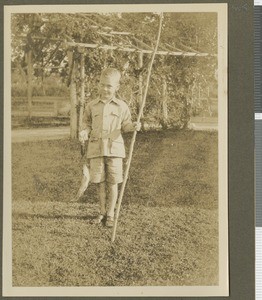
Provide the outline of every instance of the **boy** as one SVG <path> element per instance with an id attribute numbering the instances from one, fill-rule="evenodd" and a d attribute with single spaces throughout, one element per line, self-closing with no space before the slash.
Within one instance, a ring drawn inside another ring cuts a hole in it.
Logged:
<path id="1" fill-rule="evenodd" d="M 99 224 L 106 218 L 106 226 L 112 227 L 114 223 L 114 211 L 118 195 L 118 183 L 123 182 L 123 172 L 122 161 L 125 156 L 125 150 L 124 143 L 121 132 L 140 130 L 142 124 L 131 121 L 131 115 L 127 104 L 123 101 L 116 98 L 115 95 L 119 88 L 119 83 L 121 76 L 120 72 L 113 68 L 107 68 L 102 72 L 98 88 L 99 94 L 98 99 L 91 101 L 87 106 L 84 113 L 82 127 L 79 136 L 80 143 L 88 140 L 87 158 L 90 160 L 90 181 L 99 185 L 100 213 L 95 220 L 95 223 Z"/>

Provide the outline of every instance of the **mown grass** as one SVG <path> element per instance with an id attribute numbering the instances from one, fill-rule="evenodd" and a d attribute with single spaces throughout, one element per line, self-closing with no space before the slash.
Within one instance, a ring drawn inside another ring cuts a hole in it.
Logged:
<path id="1" fill-rule="evenodd" d="M 111 243 L 111 229 L 91 223 L 98 210 L 97 187 L 91 184 L 79 202 L 70 202 L 80 185 L 82 164 L 78 142 L 68 140 L 21 143 L 15 143 L 12 150 L 13 236 L 13 285 L 18 286 L 130 286 L 153 285 L 218 285 L 218 237 L 217 134 L 209 132 L 177 131 L 150 132 L 138 134 L 129 178 L 121 210 L 115 243 Z M 127 147 L 131 135 L 126 135 Z"/>

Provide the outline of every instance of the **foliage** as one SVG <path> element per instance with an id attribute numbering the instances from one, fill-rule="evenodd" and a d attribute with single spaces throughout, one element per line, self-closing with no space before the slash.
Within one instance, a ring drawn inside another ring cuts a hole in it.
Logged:
<path id="1" fill-rule="evenodd" d="M 138 79 L 140 75 L 145 79 L 147 74 L 147 67 L 150 60 L 150 54 L 143 54 L 143 68 L 138 68 L 138 52 L 129 52 L 106 50 L 99 48 L 82 49 L 78 47 L 65 47 L 62 41 L 72 41 L 80 43 L 103 44 L 110 44 L 110 37 L 98 33 L 102 31 L 107 32 L 111 30 L 131 32 L 139 41 L 136 46 L 141 48 L 141 41 L 153 49 L 159 20 L 157 13 L 122 13 L 94 14 L 14 14 L 12 18 L 13 50 L 12 60 L 14 66 L 19 64 L 26 69 L 26 58 L 25 53 L 31 48 L 33 52 L 34 76 L 41 79 L 48 77 L 53 73 L 59 74 L 64 82 L 70 82 L 70 67 L 67 55 L 68 50 L 73 51 L 73 58 L 77 66 L 78 72 L 80 68 L 80 55 L 84 50 L 85 56 L 85 82 L 86 92 L 91 98 L 97 95 L 97 84 L 101 70 L 107 66 L 116 67 L 122 71 L 122 87 L 119 93 L 129 104 L 134 115 L 138 109 Z M 169 117 L 165 126 L 185 127 L 192 113 L 192 98 L 194 94 L 194 87 L 199 86 L 206 87 L 210 85 L 216 86 L 215 73 L 217 66 L 217 17 L 215 13 L 165 13 L 161 39 L 161 50 L 176 48 L 183 52 L 194 50 L 211 54 L 204 57 L 162 56 L 158 55 L 155 61 L 152 76 L 144 117 L 160 123 L 164 122 L 161 110 L 161 87 L 163 79 L 167 79 L 168 89 L 168 109 Z M 81 83 L 79 72 L 77 73 L 76 80 L 78 91 Z M 114 38 L 121 44 L 129 43 L 122 40 Z M 43 39 L 35 39 L 36 35 Z M 26 36 L 21 40 L 21 35 Z"/>
<path id="2" fill-rule="evenodd" d="M 64 84 L 63 83 L 60 76 L 56 74 L 52 73 L 49 77 L 45 77 L 43 80 L 40 78 L 35 77 L 32 84 L 32 95 L 35 96 L 55 96 L 68 97 L 69 99 L 69 88 Z M 27 95 L 27 85 L 25 81 L 20 75 L 18 71 L 14 71 L 12 74 L 12 78 L 11 93 L 12 97 L 26 97 Z"/>

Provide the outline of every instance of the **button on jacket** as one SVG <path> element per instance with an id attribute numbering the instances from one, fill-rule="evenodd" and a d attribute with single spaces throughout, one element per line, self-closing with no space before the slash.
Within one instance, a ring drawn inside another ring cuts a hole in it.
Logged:
<path id="1" fill-rule="evenodd" d="M 123 132 L 134 131 L 134 127 L 131 118 L 130 110 L 125 102 L 114 97 L 110 102 L 106 103 L 99 99 L 94 100 L 87 104 L 83 117 L 83 122 L 81 130 L 87 129 L 89 133 L 89 140 L 87 154 L 87 158 L 91 158 L 104 156 L 119 157 L 125 158 L 125 150 L 123 138 L 121 133 Z"/>

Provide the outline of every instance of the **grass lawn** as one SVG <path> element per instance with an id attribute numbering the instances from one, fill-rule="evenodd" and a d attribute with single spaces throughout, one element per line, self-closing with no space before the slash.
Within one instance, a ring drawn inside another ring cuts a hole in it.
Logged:
<path id="1" fill-rule="evenodd" d="M 92 183 L 79 202 L 69 202 L 77 191 L 81 180 L 82 164 L 79 145 L 76 141 L 65 140 L 17 143 L 12 144 L 12 198 L 13 214 L 12 222 L 13 234 L 12 238 L 13 256 L 13 285 L 37 287 L 42 286 L 93 286 L 196 285 L 218 285 L 218 187 L 217 132 L 169 131 L 138 133 L 128 182 L 120 213 L 115 243 L 111 243 L 112 230 L 105 227 L 92 224 L 92 220 L 98 211 L 97 187 Z M 128 145 L 131 135 L 125 135 Z"/>

